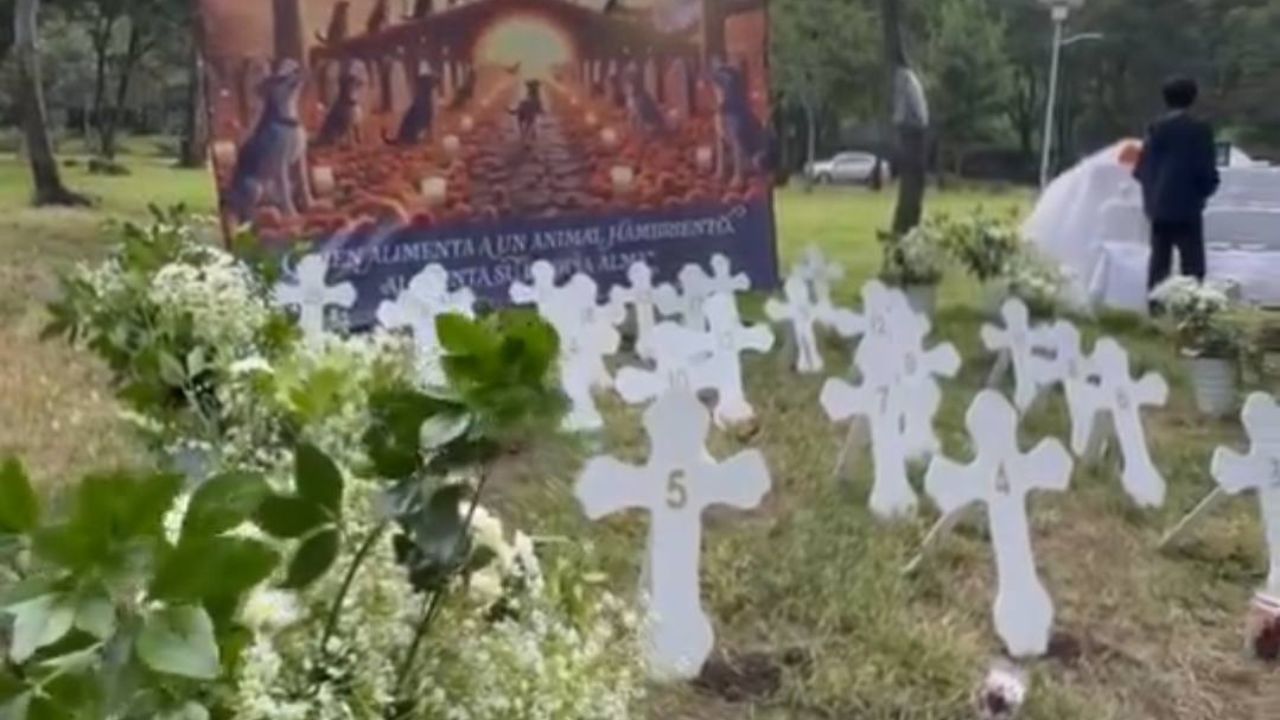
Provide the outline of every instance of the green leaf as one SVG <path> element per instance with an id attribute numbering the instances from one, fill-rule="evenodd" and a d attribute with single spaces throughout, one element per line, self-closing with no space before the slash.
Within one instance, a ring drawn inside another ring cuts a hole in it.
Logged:
<path id="1" fill-rule="evenodd" d="M 320 578 L 327 572 L 336 560 L 340 544 L 340 536 L 337 530 L 330 528 L 310 537 L 296 551 L 290 563 L 284 585 L 286 589 L 300 590 L 306 587 Z"/>
<path id="2" fill-rule="evenodd" d="M 38 650 L 62 639 L 71 629 L 75 615 L 75 606 L 65 595 L 50 594 L 41 596 L 7 608 L 6 612 L 13 616 L 13 622 L 10 655 L 14 662 L 22 664 Z"/>
<path id="3" fill-rule="evenodd" d="M 237 598 L 243 593 L 267 579 L 279 564 L 279 556 L 273 549 L 260 542 L 244 538 L 224 537 L 199 537 L 189 540 L 185 538 L 161 563 L 151 584 L 149 595 L 156 600 L 202 602 L 220 598 Z"/>
<path id="4" fill-rule="evenodd" d="M 174 387 L 181 387 L 186 384 L 188 377 L 186 369 L 183 364 L 174 356 L 166 352 L 159 354 L 159 369 L 161 380 L 167 385 Z"/>
<path id="5" fill-rule="evenodd" d="M 301 444 L 295 450 L 295 482 L 299 495 L 326 509 L 335 517 L 341 515 L 341 503 L 343 492 L 343 477 L 335 463 L 322 451 L 310 444 Z"/>
<path id="6" fill-rule="evenodd" d="M 466 552 L 468 543 L 464 534 L 464 517 L 459 508 L 470 491 L 466 485 L 456 484 L 440 488 L 434 492 L 426 506 L 410 522 L 415 544 L 423 555 L 423 559 L 432 565 L 451 569 L 458 564 Z"/>
<path id="7" fill-rule="evenodd" d="M 95 637 L 100 640 L 105 640 L 114 634 L 117 624 L 115 608 L 109 596 L 103 592 L 88 595 L 80 598 L 75 611 L 74 627 Z"/>
<path id="8" fill-rule="evenodd" d="M 26 533 L 35 528 L 39 521 L 40 510 L 38 498 L 22 465 L 16 458 L 9 458 L 0 467 L 0 532 L 17 533 Z"/>
<path id="9" fill-rule="evenodd" d="M 216 642 L 213 623 L 202 607 L 188 605 L 165 608 L 147 616 L 136 644 L 138 655 L 144 664 L 155 672 L 200 680 L 215 680 L 220 672 L 219 650 Z"/>
<path id="10" fill-rule="evenodd" d="M 496 353 L 497 343 L 493 333 L 483 325 L 483 321 L 471 319 L 456 313 L 441 314 L 436 319 L 437 335 L 441 345 L 448 355 L 491 356 Z"/>
<path id="11" fill-rule="evenodd" d="M 33 697 L 32 693 L 28 691 L 20 693 L 0 703 L 0 720 L 27 720 L 29 710 Z"/>
<path id="12" fill-rule="evenodd" d="M 188 701 L 182 705 L 167 712 L 163 712 L 157 716 L 157 720 L 209 720 L 210 715 L 207 709 L 202 705 L 193 701 Z"/>
<path id="13" fill-rule="evenodd" d="M 470 428 L 472 423 L 472 416 L 465 412 L 450 412 L 438 414 L 428 418 L 421 426 L 420 435 L 420 441 L 423 449 L 433 451 L 441 448 L 464 436 Z"/>
<path id="14" fill-rule="evenodd" d="M 186 369 L 190 377 L 197 377 L 203 374 L 208 368 L 208 363 L 205 348 L 202 346 L 197 346 L 188 353 L 186 360 Z"/>
<path id="15" fill-rule="evenodd" d="M 294 496 L 271 495 L 262 501 L 255 516 L 255 521 L 260 528 L 273 537 L 283 539 L 294 539 L 302 537 L 329 522 L 329 518 L 324 509 L 312 501 Z"/>
<path id="16" fill-rule="evenodd" d="M 209 536 L 221 534 L 238 526 L 252 518 L 270 492 L 269 486 L 261 476 L 249 473 L 228 473 L 210 479 L 200 486 L 192 496 L 184 521 L 182 532 L 184 539 L 189 536 Z"/>
<path id="17" fill-rule="evenodd" d="M 431 397 L 418 392 L 406 391 L 384 391 L 375 394 L 370 400 L 370 410 L 373 420 L 364 438 L 366 447 L 378 474 L 386 479 L 401 480 L 409 477 L 421 467 L 421 432 L 424 422 L 434 415 L 460 408 L 457 404 Z"/>

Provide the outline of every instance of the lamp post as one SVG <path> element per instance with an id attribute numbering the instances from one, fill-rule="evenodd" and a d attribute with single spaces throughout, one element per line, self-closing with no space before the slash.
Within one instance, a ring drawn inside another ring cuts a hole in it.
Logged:
<path id="1" fill-rule="evenodd" d="M 1049 7 L 1054 25 L 1054 33 L 1044 133 L 1042 143 L 1042 152 L 1040 178 L 1041 191 L 1048 185 L 1049 178 L 1059 76 L 1062 50 L 1064 46 L 1064 37 L 1065 24 L 1072 11 L 1082 7 L 1085 0 L 1037 0 L 1043 5 Z"/>

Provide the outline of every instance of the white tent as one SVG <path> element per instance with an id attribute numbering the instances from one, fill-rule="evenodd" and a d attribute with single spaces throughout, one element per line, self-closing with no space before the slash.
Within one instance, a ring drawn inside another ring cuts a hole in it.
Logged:
<path id="1" fill-rule="evenodd" d="M 1126 140 L 1093 155 L 1059 177 L 1046 189 L 1022 230 L 1046 255 L 1060 263 L 1076 283 L 1072 300 L 1143 312 L 1147 306 L 1146 289 L 1149 226 L 1143 214 L 1140 187 L 1132 178 L 1132 165 L 1141 149 L 1138 141 Z M 1247 301 L 1280 306 L 1280 228 L 1280 169 L 1261 166 L 1240 153 L 1223 172 L 1223 186 L 1206 211 L 1209 277 L 1238 284 Z"/>

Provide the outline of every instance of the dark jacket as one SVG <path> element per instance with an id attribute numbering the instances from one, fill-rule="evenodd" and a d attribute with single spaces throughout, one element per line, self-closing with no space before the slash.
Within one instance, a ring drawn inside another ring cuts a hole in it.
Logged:
<path id="1" fill-rule="evenodd" d="M 1213 129 L 1207 124 L 1183 112 L 1174 112 L 1154 123 L 1149 129 L 1141 157 L 1134 173 L 1135 178 L 1142 184 L 1146 213 L 1151 220 L 1157 222 L 1193 222 L 1202 218 L 1207 201 L 1217 191 L 1220 181 L 1217 165 L 1217 152 Z"/>

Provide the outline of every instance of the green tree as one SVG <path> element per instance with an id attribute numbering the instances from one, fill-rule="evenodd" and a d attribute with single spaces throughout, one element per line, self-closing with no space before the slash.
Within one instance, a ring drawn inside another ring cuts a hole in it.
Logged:
<path id="1" fill-rule="evenodd" d="M 876 93 L 868 89 L 876 87 L 879 67 L 874 16 L 865 0 L 775 0 L 770 5 L 772 28 L 772 70 L 775 93 L 782 107 L 798 110 L 804 117 L 805 163 L 813 162 L 824 127 L 838 127 L 842 118 L 870 118 L 875 105 Z"/>
<path id="2" fill-rule="evenodd" d="M 957 175 L 963 172 L 965 157 L 974 145 L 999 138 L 1000 131 L 1007 128 L 1004 115 L 1010 90 L 1010 61 L 1005 49 L 1005 23 L 997 9 L 987 0 L 941 0 L 930 14 L 928 21 L 928 45 L 926 75 L 935 114 L 935 125 L 940 147 L 940 156 Z"/>

